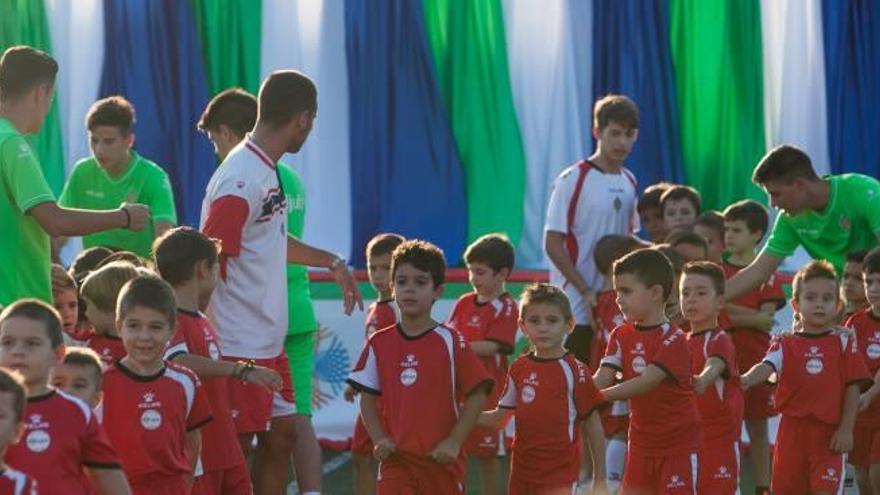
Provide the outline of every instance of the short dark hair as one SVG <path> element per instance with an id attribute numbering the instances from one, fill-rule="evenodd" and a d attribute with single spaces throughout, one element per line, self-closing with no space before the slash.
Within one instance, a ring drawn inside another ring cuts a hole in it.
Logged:
<path id="1" fill-rule="evenodd" d="M 216 95 L 207 105 L 197 125 L 198 129 L 202 131 L 217 131 L 221 125 L 225 125 L 234 133 L 239 136 L 244 136 L 253 129 L 256 122 L 258 109 L 257 100 L 254 96 L 241 88 L 229 88 Z"/>
<path id="2" fill-rule="evenodd" d="M 114 262 L 120 261 L 129 263 L 137 267 L 148 267 L 148 263 L 145 259 L 130 251 L 116 251 L 104 259 L 99 262 L 96 268 L 100 269 L 102 267 Z"/>
<path id="3" fill-rule="evenodd" d="M 677 184 L 670 187 L 660 196 L 660 203 L 661 209 L 664 209 L 668 201 L 685 199 L 691 202 L 697 215 L 699 215 L 701 211 L 701 195 L 696 189 L 690 186 Z"/>
<path id="4" fill-rule="evenodd" d="M 608 234 L 599 239 L 594 248 L 593 253 L 594 262 L 600 274 L 604 275 L 608 275 L 611 270 L 612 264 L 617 260 L 637 249 L 648 247 L 645 242 L 632 235 L 616 234 Z"/>
<path id="5" fill-rule="evenodd" d="M 136 307 L 147 308 L 158 312 L 164 316 L 172 329 L 174 328 L 177 312 L 177 306 L 174 291 L 168 283 L 157 276 L 147 275 L 141 275 L 130 280 L 125 284 L 120 292 L 116 308 L 117 319 L 121 320 Z"/>
<path id="6" fill-rule="evenodd" d="M 837 283 L 837 274 L 833 265 L 825 260 L 813 260 L 798 270 L 794 277 L 792 285 L 793 299 L 797 301 L 802 290 L 803 283 L 815 279 L 826 279 L 831 280 Z M 834 292 L 839 299 L 839 290 Z"/>
<path id="7" fill-rule="evenodd" d="M 614 94 L 609 94 L 596 101 L 594 105 L 593 116 L 593 127 L 597 128 L 601 130 L 608 126 L 611 122 L 615 122 L 624 127 L 630 129 L 639 129 L 639 113 L 638 108 L 634 102 L 628 97 L 624 95 Z"/>
<path id="8" fill-rule="evenodd" d="M 708 257 L 708 243 L 702 236 L 693 231 L 681 231 L 673 234 L 668 240 L 668 244 L 674 248 L 680 245 L 686 245 L 695 246 L 702 249 L 704 253 L 704 257 Z"/>
<path id="9" fill-rule="evenodd" d="M 59 66 L 56 61 L 46 53 L 30 46 L 19 45 L 7 48 L 0 58 L 0 100 L 5 101 L 22 96 L 35 87 L 44 84 L 54 85 Z"/>
<path id="10" fill-rule="evenodd" d="M 864 256 L 862 270 L 864 274 L 869 274 L 880 273 L 880 247 L 871 250 Z"/>
<path id="11" fill-rule="evenodd" d="M 257 119 L 259 123 L 265 124 L 272 128 L 277 128 L 287 124 L 297 114 L 304 111 L 317 112 L 317 89 L 313 81 L 305 75 L 297 71 L 291 70 L 282 70 L 271 73 L 261 86 L 258 98 L 259 102 Z"/>
<path id="12" fill-rule="evenodd" d="M 65 364 L 85 367 L 92 369 L 96 385 L 100 391 L 101 387 L 103 370 L 101 360 L 98 354 L 92 349 L 85 347 L 72 346 L 67 348 L 62 362 Z"/>
<path id="13" fill-rule="evenodd" d="M 435 287 L 442 285 L 445 281 L 446 260 L 443 252 L 440 248 L 429 242 L 420 240 L 408 240 L 397 247 L 392 253 L 391 272 L 393 278 L 398 268 L 403 264 L 409 264 L 419 270 L 430 274 Z"/>
<path id="14" fill-rule="evenodd" d="M 682 273 L 683 267 L 686 262 L 684 258 L 674 247 L 667 243 L 662 243 L 651 247 L 660 252 L 667 258 L 673 269 L 674 274 L 677 276 Z"/>
<path id="15" fill-rule="evenodd" d="M 752 180 L 756 185 L 765 185 L 770 182 L 779 182 L 788 183 L 798 178 L 810 180 L 818 180 L 819 178 L 812 166 L 809 156 L 799 148 L 789 145 L 780 145 L 770 151 L 762 158 L 753 171 Z"/>
<path id="16" fill-rule="evenodd" d="M 196 264 L 201 261 L 207 261 L 211 268 L 218 259 L 219 241 L 210 238 L 197 230 L 185 226 L 171 229 L 155 240 L 153 244 L 153 251 L 157 271 L 163 279 L 173 286 L 178 286 L 190 280 L 194 276 Z"/>
<path id="17" fill-rule="evenodd" d="M 702 275 L 708 277 L 711 281 L 717 295 L 723 295 L 725 291 L 725 274 L 722 268 L 714 262 L 708 261 L 696 261 L 687 263 L 683 266 L 682 273 L 685 275 L 691 274 L 696 275 Z"/>
<path id="18" fill-rule="evenodd" d="M 89 131 L 94 131 L 96 127 L 105 126 L 117 128 L 123 136 L 130 134 L 136 121 L 134 106 L 128 100 L 121 96 L 115 95 L 96 101 L 89 110 L 86 116 L 86 126 Z"/>
<path id="19" fill-rule="evenodd" d="M 659 182 L 646 187 L 638 201 L 637 207 L 638 213 L 642 214 L 647 210 L 657 208 L 661 208 L 660 200 L 664 192 L 665 192 L 674 185 L 668 182 L 667 182 Z"/>
<path id="20" fill-rule="evenodd" d="M 565 292 L 557 286 L 544 283 L 535 283 L 526 287 L 523 291 L 520 298 L 520 319 L 524 319 L 529 306 L 533 304 L 551 304 L 557 306 L 566 322 L 573 320 L 573 314 L 570 302 Z"/>
<path id="21" fill-rule="evenodd" d="M 723 240 L 724 236 L 724 218 L 722 214 L 715 210 L 709 210 L 702 213 L 697 219 L 695 225 L 706 227 L 717 233 L 719 237 Z"/>
<path id="22" fill-rule="evenodd" d="M 55 348 L 63 344 L 63 338 L 61 318 L 57 310 L 53 307 L 42 301 L 35 299 L 23 299 L 15 302 L 3 310 L 0 314 L 0 325 L 12 318 L 20 317 L 29 319 L 37 322 L 43 324 L 50 342 L 52 348 Z"/>
<path id="23" fill-rule="evenodd" d="M 869 252 L 866 250 L 857 250 L 855 251 L 850 251 L 846 253 L 845 260 L 847 262 L 859 263 L 860 264 L 864 262 L 864 259 Z"/>
<path id="24" fill-rule="evenodd" d="M 16 422 L 20 422 L 23 418 L 27 401 L 26 394 L 26 387 L 22 375 L 15 371 L 3 368 L 0 368 L 0 392 L 12 394 L 13 398 L 12 404 Z"/>
<path id="25" fill-rule="evenodd" d="M 90 272 L 97 268 L 102 261 L 114 253 L 111 249 L 101 246 L 96 246 L 84 250 L 77 255 L 69 267 L 69 272 L 76 282 L 77 286 L 81 286 L 83 280 Z"/>
<path id="26" fill-rule="evenodd" d="M 80 295 L 90 304 L 102 312 L 109 313 L 116 309 L 121 290 L 129 281 L 139 276 L 136 266 L 126 261 L 114 261 L 90 273 L 84 280 L 80 288 Z"/>
<path id="27" fill-rule="evenodd" d="M 382 233 L 371 238 L 366 247 L 367 259 L 393 253 L 394 250 L 406 240 L 403 236 L 395 233 Z"/>
<path id="28" fill-rule="evenodd" d="M 513 270 L 515 263 L 515 254 L 513 246 L 506 236 L 499 234 L 488 234 L 479 238 L 467 248 L 464 254 L 464 258 L 467 264 L 475 263 L 479 263 L 487 265 L 496 273 L 506 268 L 509 272 Z"/>
<path id="29" fill-rule="evenodd" d="M 641 283 L 648 288 L 658 285 L 662 288 L 663 299 L 664 303 L 669 297 L 673 288 L 675 277 L 672 265 L 666 255 L 656 249 L 650 248 L 635 250 L 614 263 L 613 268 L 613 275 L 618 276 L 626 274 L 632 275 Z"/>
<path id="30" fill-rule="evenodd" d="M 724 210 L 723 214 L 725 222 L 743 221 L 750 232 L 761 232 L 762 237 L 767 232 L 769 225 L 769 216 L 765 207 L 756 201 L 747 199 L 733 203 Z"/>

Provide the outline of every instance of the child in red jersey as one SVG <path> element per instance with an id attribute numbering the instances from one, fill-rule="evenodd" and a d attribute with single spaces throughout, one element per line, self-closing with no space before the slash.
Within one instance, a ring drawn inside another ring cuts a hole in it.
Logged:
<path id="1" fill-rule="evenodd" d="M 88 404 L 48 385 L 49 370 L 61 361 L 65 353 L 60 319 L 54 308 L 35 300 L 23 300 L 10 305 L 0 316 L 0 366 L 18 371 L 24 376 L 28 397 L 25 413 L 25 430 L 21 441 L 6 451 L 5 460 L 12 467 L 25 471 L 36 479 L 43 493 L 58 494 L 91 494 L 96 491 L 104 495 L 130 493 L 117 456 Z"/>
<path id="2" fill-rule="evenodd" d="M 117 317 L 117 327 L 126 349 L 126 355 L 107 369 L 104 376 L 104 425 L 111 442 L 119 452 L 123 468 L 135 495 L 187 495 L 191 493 L 194 472 L 199 459 L 201 443 L 199 429 L 213 419 L 204 389 L 195 374 L 188 369 L 163 359 L 168 344 L 174 333 L 176 305 L 173 289 L 164 281 L 154 276 L 140 276 L 127 283 L 119 294 Z"/>
<path id="3" fill-rule="evenodd" d="M 85 316 L 91 324 L 94 330 L 94 335 L 88 340 L 88 347 L 98 353 L 104 365 L 108 366 L 125 355 L 125 349 L 116 329 L 116 307 L 117 297 L 122 287 L 130 280 L 137 277 L 139 273 L 135 265 L 125 261 L 113 261 L 92 272 L 85 278 L 81 290 L 82 296 L 86 305 Z"/>
<path id="4" fill-rule="evenodd" d="M 664 220 L 660 200 L 664 192 L 674 185 L 667 182 L 659 182 L 646 187 L 639 199 L 637 205 L 637 209 L 640 219 L 640 223 L 648 241 L 655 244 L 663 243 L 669 234 L 669 230 Z"/>
<path id="5" fill-rule="evenodd" d="M 704 211 L 698 218 L 694 226 L 694 232 L 701 236 L 706 241 L 707 249 L 706 261 L 707 260 L 717 264 L 722 264 L 722 256 L 725 249 L 724 238 L 724 218 L 722 214 L 715 210 Z"/>
<path id="6" fill-rule="evenodd" d="M 743 401 L 733 343 L 729 335 L 718 327 L 718 316 L 724 303 L 725 276 L 723 270 L 714 262 L 698 261 L 685 264 L 680 285 L 680 301 L 682 313 L 689 324 L 688 342 L 691 356 L 691 369 L 694 376 L 694 387 L 703 435 L 703 442 L 699 457 L 697 492 L 721 495 L 739 493 L 739 439 L 741 434 Z"/>
<path id="7" fill-rule="evenodd" d="M 737 365 L 743 373 L 763 359 L 770 344 L 770 335 L 776 310 L 785 305 L 785 298 L 779 278 L 774 276 L 762 287 L 728 302 L 725 307 L 734 322 L 728 330 L 733 339 L 737 357 Z M 760 204 L 751 200 L 744 200 L 728 206 L 724 211 L 725 243 L 729 256 L 721 265 L 728 279 L 756 258 L 756 249 L 768 229 L 769 221 L 766 209 Z M 770 448 L 768 432 L 768 418 L 777 415 L 772 402 L 773 390 L 769 384 L 758 384 L 744 392 L 744 420 L 750 443 L 749 454 L 757 495 L 769 494 L 770 474 Z"/>
<path id="8" fill-rule="evenodd" d="M 50 373 L 50 382 L 53 387 L 81 400 L 90 406 L 98 415 L 98 409 L 103 397 L 102 387 L 103 369 L 100 357 L 91 349 L 84 347 L 67 347 L 64 358 L 61 363 L 53 367 Z M 98 421 L 102 421 L 99 413 Z"/>
<path id="9" fill-rule="evenodd" d="M 36 481 L 30 476 L 5 464 L 3 460 L 8 448 L 19 441 L 24 426 L 23 417 L 25 412 L 26 394 L 23 378 L 19 374 L 0 368 L 0 495 L 37 495 L 38 489 Z"/>
<path id="10" fill-rule="evenodd" d="M 853 447 L 853 428 L 858 408 L 860 388 L 870 383 L 870 376 L 858 350 L 855 333 L 845 330 L 832 328 L 840 307 L 839 290 L 834 267 L 825 261 L 813 261 L 797 272 L 793 284 L 793 304 L 800 323 L 795 332 L 775 339 L 762 362 L 751 368 L 740 380 L 744 389 L 767 380 L 775 373 L 777 377 L 776 406 L 782 415 L 774 451 L 771 490 L 776 495 L 843 493 L 846 454 Z"/>
<path id="11" fill-rule="evenodd" d="M 843 316 L 844 321 L 855 314 L 868 308 L 869 304 L 866 297 L 864 280 L 863 279 L 863 267 L 864 259 L 867 254 L 867 251 L 855 251 L 847 253 L 843 271 L 841 293 L 844 305 Z"/>
<path id="12" fill-rule="evenodd" d="M 701 211 L 701 197 L 699 191 L 689 186 L 676 184 L 669 187 L 660 197 L 660 206 L 663 216 L 664 222 L 668 230 L 668 236 L 679 232 L 692 230 Z"/>
<path id="13" fill-rule="evenodd" d="M 674 273 L 667 256 L 655 249 L 640 249 L 615 262 L 613 269 L 613 281 L 618 303 L 627 321 L 612 332 L 605 356 L 594 378 L 604 397 L 610 401 L 630 399 L 629 445 L 622 487 L 623 492 L 629 494 L 656 493 L 689 495 L 695 493 L 695 476 L 700 439 L 699 419 L 692 387 L 690 356 L 685 334 L 679 329 L 669 324 L 665 314 L 665 305 L 674 287 Z M 623 382 L 613 386 L 617 373 L 622 374 Z"/>
<path id="14" fill-rule="evenodd" d="M 52 280 L 52 290 L 53 304 L 61 317 L 65 341 L 65 345 L 84 345 L 89 336 L 87 333 L 81 332 L 78 325 L 79 311 L 79 298 L 76 283 L 73 278 L 61 265 L 54 264 L 51 272 Z"/>
<path id="15" fill-rule="evenodd" d="M 377 331 L 395 325 L 398 320 L 396 308 L 394 304 L 390 285 L 391 257 L 393 250 L 406 240 L 397 234 L 385 233 L 373 237 L 368 243 L 366 249 L 367 269 L 370 282 L 377 294 L 377 299 L 369 307 L 365 324 L 365 337 L 368 338 Z M 373 444 L 359 414 L 356 419 L 352 440 L 352 449 L 356 495 L 371 495 L 375 493 L 377 465 L 373 457 Z M 346 401 L 352 402 L 356 394 L 355 388 L 348 386 L 345 392 Z M 381 403 L 377 399 L 377 404 L 381 411 Z"/>
<path id="16" fill-rule="evenodd" d="M 497 406 L 502 384 L 507 376 L 508 357 L 514 350 L 519 313 L 516 303 L 506 290 L 505 283 L 513 269 L 515 261 L 514 248 L 507 238 L 496 234 L 489 234 L 478 239 L 467 248 L 464 257 L 468 268 L 469 280 L 475 291 L 460 296 L 453 308 L 447 323 L 467 338 L 472 349 L 492 376 L 497 385 L 485 403 L 484 410 L 494 410 Z M 497 493 L 501 469 L 500 456 L 503 448 L 503 432 L 492 429 L 477 427 L 471 433 L 465 448 L 466 454 L 479 459 L 482 488 L 482 493 Z"/>
<path id="17" fill-rule="evenodd" d="M 853 449 L 849 457 L 849 462 L 855 466 L 860 494 L 880 493 L 880 401 L 875 399 L 880 392 L 880 248 L 870 251 L 860 262 L 864 282 L 863 287 L 869 306 L 848 318 L 844 325 L 855 332 L 861 354 L 870 374 L 874 377 L 874 385 L 860 397 L 860 411 L 855 420 Z"/>
<path id="18" fill-rule="evenodd" d="M 464 493 L 464 461 L 462 446 L 476 422 L 494 382 L 462 335 L 431 318 L 431 308 L 442 292 L 445 273 L 445 260 L 439 248 L 427 242 L 410 240 L 397 247 L 392 255 L 391 282 L 401 318 L 400 324 L 376 332 L 369 339 L 348 381 L 360 394 L 361 416 L 374 444 L 374 455 L 380 463 L 377 490 L 380 495 L 401 493 L 444 494 Z M 380 395 L 382 402 L 381 414 L 375 402 Z"/>
<path id="19" fill-rule="evenodd" d="M 570 495 L 575 493 L 580 469 L 580 425 L 585 421 L 589 448 L 593 456 L 593 490 L 604 490 L 604 438 L 597 408 L 604 402 L 591 379 L 589 368 L 564 349 L 564 341 L 575 325 L 568 299 L 563 291 L 553 285 L 537 284 L 527 288 L 522 295 L 522 311 L 519 324 L 531 343 L 532 352 L 517 359 L 511 366 L 505 379 L 506 384 L 497 408 L 481 415 L 479 423 L 498 430 L 512 415 L 515 419 L 515 432 L 508 493 L 516 495 Z"/>
<path id="20" fill-rule="evenodd" d="M 236 379 L 275 391 L 281 389 L 281 377 L 273 370 L 247 363 L 224 360 L 217 341 L 216 334 L 209 320 L 199 309 L 207 305 L 219 273 L 218 248 L 215 242 L 203 234 L 188 227 L 178 227 L 170 230 L 154 242 L 153 247 L 157 270 L 174 289 L 177 308 L 176 329 L 165 353 L 165 358 L 193 370 L 202 381 L 214 418 L 202 428 L 202 474 L 196 477 L 193 488 L 193 495 L 250 495 L 253 491 L 245 458 L 240 448 L 229 401 L 229 380 Z"/>

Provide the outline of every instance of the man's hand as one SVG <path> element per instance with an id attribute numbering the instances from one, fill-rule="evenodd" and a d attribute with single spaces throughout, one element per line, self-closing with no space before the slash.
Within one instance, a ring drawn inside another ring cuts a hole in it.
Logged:
<path id="1" fill-rule="evenodd" d="M 336 281 L 340 286 L 343 292 L 344 300 L 344 311 L 346 315 L 350 315 L 354 309 L 355 305 L 363 312 L 363 300 L 356 281 L 352 274 L 344 263 L 339 263 L 331 267 L 330 271 Z"/>
<path id="2" fill-rule="evenodd" d="M 430 458 L 439 463 L 444 464 L 454 463 L 458 458 L 461 446 L 455 441 L 448 437 L 437 445 L 429 455 Z"/>
<path id="3" fill-rule="evenodd" d="M 150 220 L 150 211 L 148 206 L 140 204 L 131 204 L 125 203 L 120 207 L 128 214 L 129 222 L 128 229 L 135 232 L 143 230 L 148 224 Z"/>
<path id="4" fill-rule="evenodd" d="M 349 385 L 345 387 L 344 394 L 344 398 L 346 402 L 352 403 L 357 395 L 358 393 L 354 388 Z"/>
<path id="5" fill-rule="evenodd" d="M 581 289 L 580 293 L 584 301 L 588 306 L 589 308 L 593 308 L 596 306 L 597 302 L 595 294 L 588 288 L 586 288 L 582 290 Z"/>
<path id="6" fill-rule="evenodd" d="M 384 461 L 386 459 L 392 454 L 396 451 L 396 445 L 391 439 L 386 437 L 382 439 L 375 443 L 373 451 L 374 458 L 380 462 Z"/>

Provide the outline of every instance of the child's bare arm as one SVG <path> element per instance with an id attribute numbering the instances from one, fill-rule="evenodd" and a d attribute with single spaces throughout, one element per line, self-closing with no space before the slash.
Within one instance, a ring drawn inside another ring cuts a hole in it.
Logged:
<path id="1" fill-rule="evenodd" d="M 695 378 L 693 386 L 694 390 L 699 394 L 702 394 L 710 384 L 714 383 L 724 372 L 727 368 L 726 363 L 718 357 L 714 356 L 708 358 L 705 366 L 701 373 Z"/>
<path id="2" fill-rule="evenodd" d="M 97 488 L 99 494 L 104 495 L 131 495 L 131 490 L 124 474 L 122 470 L 118 468 L 111 469 L 95 468 L 87 468 L 90 476 Z"/>
<path id="3" fill-rule="evenodd" d="M 770 330 L 774 321 L 773 317 L 774 313 L 769 313 L 762 310 L 756 310 L 729 303 L 725 307 L 732 322 L 735 327 L 743 327 L 754 328 L 766 332 Z M 773 305 L 773 303 L 764 303 L 766 304 Z"/>
<path id="4" fill-rule="evenodd" d="M 600 390 L 609 387 L 614 383 L 617 371 L 608 366 L 599 366 L 599 369 L 594 373 L 593 378 L 594 385 Z"/>
<path id="5" fill-rule="evenodd" d="M 869 389 L 862 394 L 861 394 L 859 402 L 859 412 L 863 411 L 869 407 L 871 403 L 875 400 L 878 394 L 880 394 L 880 370 L 879 368 L 873 379 L 873 383 Z"/>
<path id="6" fill-rule="evenodd" d="M 493 410 L 489 411 L 485 411 L 480 414 L 477 422 L 477 426 L 495 429 L 501 429 L 509 420 L 513 413 L 513 409 L 497 407 Z"/>
<path id="7" fill-rule="evenodd" d="M 282 383 L 280 376 L 277 372 L 271 369 L 256 365 L 245 371 L 245 364 L 228 361 L 216 361 L 203 356 L 187 353 L 182 353 L 172 357 L 172 361 L 187 367 L 203 379 L 207 377 L 226 377 L 237 378 L 239 374 L 245 382 L 260 386 L 271 392 L 280 390 Z"/>
<path id="8" fill-rule="evenodd" d="M 191 465 L 192 473 L 195 473 L 200 457 L 202 444 L 200 431 L 197 429 L 192 431 L 187 432 L 186 436 L 187 448 L 187 452 Z M 194 475 L 189 477 L 188 482 L 191 486 L 194 480 Z"/>
<path id="9" fill-rule="evenodd" d="M 587 418 L 585 422 L 584 432 L 586 436 L 587 443 L 592 454 L 593 464 L 593 490 L 604 488 L 606 476 L 605 445 L 605 437 L 603 427 L 598 412 L 594 411 Z"/>
<path id="10" fill-rule="evenodd" d="M 498 342 L 487 340 L 483 340 L 479 341 L 475 341 L 470 343 L 471 348 L 476 355 L 480 357 L 487 357 L 494 356 L 501 353 L 503 347 Z"/>
<path id="11" fill-rule="evenodd" d="M 383 428 L 376 403 L 377 396 L 364 392 L 360 394 L 360 405 L 361 415 L 364 425 L 374 444 L 374 457 L 381 462 L 394 452 L 396 447 Z"/>
<path id="12" fill-rule="evenodd" d="M 740 377 L 740 381 L 741 387 L 745 390 L 755 385 L 766 382 L 775 371 L 772 365 L 765 362 L 760 362 L 755 365 L 746 373 Z"/>
<path id="13" fill-rule="evenodd" d="M 438 462 L 445 464 L 455 462 L 458 457 L 461 446 L 464 442 L 472 429 L 476 425 L 484 404 L 487 398 L 489 383 L 479 387 L 467 396 L 460 412 L 458 420 L 447 437 L 436 446 L 428 456 Z"/>
<path id="14" fill-rule="evenodd" d="M 840 423 L 831 441 L 830 448 L 836 452 L 845 453 L 852 450 L 853 442 L 853 431 L 855 419 L 858 411 L 859 397 L 859 385 L 854 383 L 847 386 L 845 390 L 844 400 Z"/>
<path id="15" fill-rule="evenodd" d="M 659 367 L 653 364 L 648 364 L 643 372 L 640 376 L 601 390 L 602 395 L 609 401 L 617 401 L 626 400 L 632 397 L 646 393 L 652 390 L 668 376 L 666 371 Z"/>

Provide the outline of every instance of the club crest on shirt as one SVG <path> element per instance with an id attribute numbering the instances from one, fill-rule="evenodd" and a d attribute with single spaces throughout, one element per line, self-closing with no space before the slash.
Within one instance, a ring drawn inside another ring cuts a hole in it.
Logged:
<path id="1" fill-rule="evenodd" d="M 880 358 L 880 331 L 875 331 L 872 338 L 869 339 L 870 343 L 866 349 L 866 353 L 869 358 L 873 360 Z"/>
<path id="2" fill-rule="evenodd" d="M 839 219 L 839 227 L 844 230 L 850 230 L 852 225 L 850 218 L 846 215 L 841 215 Z"/>
<path id="3" fill-rule="evenodd" d="M 634 372 L 640 375 L 645 371 L 646 367 L 646 362 L 643 356 L 636 356 L 632 362 L 632 368 Z"/>
<path id="4" fill-rule="evenodd" d="M 522 402 L 526 404 L 533 402 L 536 396 L 536 390 L 533 386 L 529 385 L 524 385 L 522 388 L 520 397 Z"/>
<path id="5" fill-rule="evenodd" d="M 47 450 L 51 444 L 51 436 L 47 430 L 50 426 L 48 422 L 44 421 L 41 414 L 31 414 L 25 428 L 29 431 L 25 438 L 25 444 L 30 451 L 36 453 L 41 453 Z"/>
<path id="6" fill-rule="evenodd" d="M 806 372 L 812 375 L 816 375 L 822 372 L 824 368 L 824 364 L 822 358 L 825 355 L 819 351 L 819 346 L 811 346 L 806 355 L 807 359 L 805 366 Z"/>
<path id="7" fill-rule="evenodd" d="M 619 196 L 616 196 L 613 202 L 614 211 L 619 212 L 622 206 L 622 202 Z"/>
<path id="8" fill-rule="evenodd" d="M 416 383 L 418 376 L 417 367 L 419 363 L 415 356 L 412 354 L 408 354 L 400 364 L 402 368 L 400 375 L 400 380 L 401 384 L 407 387 L 411 386 Z"/>

